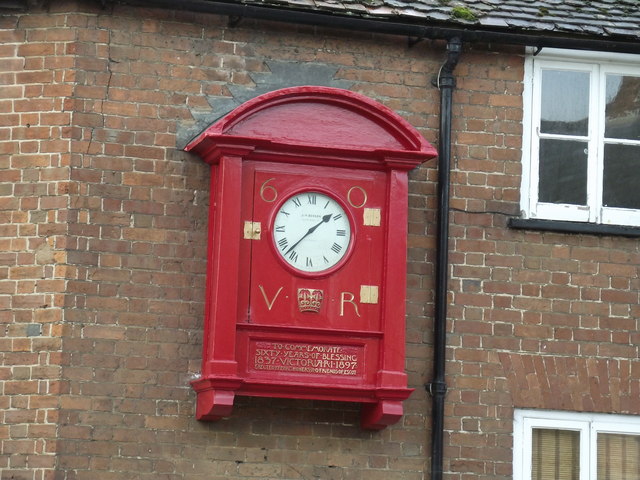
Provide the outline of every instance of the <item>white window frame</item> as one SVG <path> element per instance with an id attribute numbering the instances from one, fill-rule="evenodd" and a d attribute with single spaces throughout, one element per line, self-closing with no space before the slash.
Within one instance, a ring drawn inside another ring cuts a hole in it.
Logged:
<path id="1" fill-rule="evenodd" d="M 611 433 L 640 435 L 640 416 L 628 415 L 582 413 L 541 410 L 532 410 L 516 409 L 514 415 L 513 480 L 531 480 L 532 463 L 532 434 L 534 428 L 546 428 L 558 430 L 580 431 L 580 480 L 596 480 L 597 474 L 597 433 Z"/>
<path id="2" fill-rule="evenodd" d="M 612 225 L 640 226 L 640 210 L 620 208 L 602 207 L 602 189 L 604 145 L 605 144 L 603 114 L 605 106 L 605 84 L 604 79 L 606 74 L 616 74 L 640 76 L 640 56 L 628 54 L 618 54 L 591 52 L 582 52 L 554 49 L 545 49 L 537 55 L 530 49 L 526 58 L 523 97 L 523 164 L 521 192 L 521 210 L 524 218 L 579 222 Z M 545 69 L 584 71 L 590 73 L 589 127 L 586 137 L 573 137 L 588 143 L 587 206 L 538 202 L 539 170 L 539 161 L 538 154 L 540 138 L 556 138 L 572 139 L 567 135 L 540 134 L 538 130 L 540 119 L 541 71 Z M 611 139 L 606 142 L 640 146 L 640 141 Z"/>

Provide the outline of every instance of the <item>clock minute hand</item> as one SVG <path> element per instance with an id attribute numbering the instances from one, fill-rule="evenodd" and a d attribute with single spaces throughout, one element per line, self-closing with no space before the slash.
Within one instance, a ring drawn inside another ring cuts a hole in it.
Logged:
<path id="1" fill-rule="evenodd" d="M 317 224 L 309 229 L 301 238 L 286 251 L 284 255 L 288 254 L 305 238 L 315 231 L 318 227 L 324 223 L 326 223 L 330 220 L 333 215 L 334 214 L 327 214 L 322 217 L 322 221 Z"/>

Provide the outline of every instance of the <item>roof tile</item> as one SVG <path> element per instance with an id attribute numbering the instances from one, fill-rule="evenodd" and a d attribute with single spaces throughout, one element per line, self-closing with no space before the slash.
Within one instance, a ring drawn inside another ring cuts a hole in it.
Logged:
<path id="1" fill-rule="evenodd" d="M 282 8 L 294 8 L 298 10 L 318 10 L 335 14 L 389 19 L 389 21 L 418 23 L 453 27 L 465 27 L 472 25 L 494 31 L 526 31 L 530 33 L 568 32 L 577 37 L 640 41 L 640 0 L 342 0 L 227 0 L 250 5 L 275 6 Z"/>

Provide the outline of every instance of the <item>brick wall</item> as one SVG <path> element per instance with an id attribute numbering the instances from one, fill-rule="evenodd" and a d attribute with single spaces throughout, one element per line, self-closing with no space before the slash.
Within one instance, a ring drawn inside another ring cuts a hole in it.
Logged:
<path id="1" fill-rule="evenodd" d="M 639 414 L 640 372 L 640 319 L 638 303 L 640 252 L 638 239 L 631 238 L 509 230 L 506 219 L 518 215 L 520 175 L 522 66 L 520 57 L 467 52 L 455 74 L 459 76 L 455 130 L 455 170 L 452 191 L 451 268 L 448 351 L 449 390 L 445 424 L 447 430 L 446 469 L 452 472 L 450 478 L 502 478 L 511 475 L 513 408 L 517 407 L 628 414 Z"/>
<path id="2" fill-rule="evenodd" d="M 73 93 L 72 56 L 67 46 L 74 33 L 46 17 L 0 16 L 0 330 L 0 470 L 3 478 L 40 478 L 54 467 L 60 398 L 69 389 L 60 372 L 65 356 L 62 352 L 62 339 L 67 331 L 64 322 L 65 294 L 68 274 L 66 246 L 70 182 L 70 128 L 72 115 L 66 101 Z"/>
<path id="3" fill-rule="evenodd" d="M 279 75 L 274 66 L 287 65 L 287 74 L 314 65 L 300 77 L 343 86 L 372 97 L 401 114 L 436 144 L 440 96 L 430 82 L 445 57 L 442 43 L 424 41 L 410 47 L 406 39 L 245 20 L 232 29 L 223 16 L 118 7 L 98 10 L 90 4 L 61 2 L 44 11 L 0 16 L 0 315 L 4 336 L 0 337 L 0 479 L 57 480 L 269 478 L 357 480 L 423 479 L 429 470 L 430 401 L 422 385 L 430 379 L 435 245 L 436 167 L 434 162 L 410 174 L 407 316 L 407 370 L 414 393 L 406 403 L 402 422 L 378 433 L 360 431 L 358 405 L 326 402 L 239 398 L 232 417 L 213 424 L 194 421 L 194 394 L 189 385 L 200 367 L 209 184 L 208 166 L 175 147 L 234 103 L 262 89 L 284 87 L 295 75 Z M 448 479 L 510 478 L 512 408 L 535 407 L 638 414 L 639 379 L 638 242 L 632 239 L 508 230 L 505 220 L 519 209 L 522 51 L 468 45 L 456 71 L 451 242 L 451 265 L 445 467 Z"/>

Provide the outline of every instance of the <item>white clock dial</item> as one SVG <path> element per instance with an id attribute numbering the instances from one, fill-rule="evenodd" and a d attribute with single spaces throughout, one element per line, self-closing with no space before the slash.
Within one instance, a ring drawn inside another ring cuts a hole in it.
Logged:
<path id="1" fill-rule="evenodd" d="M 276 214 L 273 225 L 272 234 L 275 248 L 284 261 L 293 267 L 304 272 L 312 273 L 325 271 L 337 265 L 344 257 L 348 251 L 352 235 L 350 222 L 343 208 L 336 200 L 325 194 L 314 191 L 307 191 L 293 195 L 285 201 Z"/>

